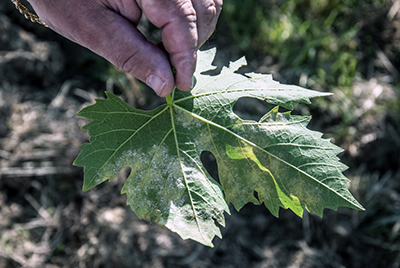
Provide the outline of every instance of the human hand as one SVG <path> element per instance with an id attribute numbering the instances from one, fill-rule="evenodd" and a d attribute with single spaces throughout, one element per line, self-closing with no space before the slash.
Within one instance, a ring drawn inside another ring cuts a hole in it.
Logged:
<path id="1" fill-rule="evenodd" d="M 50 28 L 67 38 L 91 50 L 150 86 L 160 96 L 164 97 L 169 95 L 175 86 L 181 90 L 188 91 L 192 88 L 192 77 L 195 70 L 196 60 L 196 51 L 210 36 L 214 30 L 222 7 L 222 0 L 83 0 L 29 0 L 41 20 Z M 150 22 L 162 29 L 162 37 L 163 45 L 166 51 L 147 41 L 137 28 L 143 11 Z M 176 69 L 175 76 L 172 72 L 171 66 Z"/>

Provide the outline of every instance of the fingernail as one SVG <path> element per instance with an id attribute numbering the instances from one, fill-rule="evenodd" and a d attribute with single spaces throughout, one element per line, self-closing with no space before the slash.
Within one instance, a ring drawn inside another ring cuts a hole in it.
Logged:
<path id="1" fill-rule="evenodd" d="M 194 83 L 194 76 L 192 76 L 192 79 L 190 85 L 189 84 L 190 89 L 193 89 Z"/>
<path id="2" fill-rule="evenodd" d="M 147 78 L 146 83 L 146 84 L 152 88 L 156 93 L 156 94 L 160 95 L 161 94 L 166 83 L 165 81 L 164 81 L 159 77 L 155 75 L 151 75 Z"/>

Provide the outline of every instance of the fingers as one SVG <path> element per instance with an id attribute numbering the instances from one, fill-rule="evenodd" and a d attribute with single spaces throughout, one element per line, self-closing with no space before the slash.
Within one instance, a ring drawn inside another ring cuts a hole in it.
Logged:
<path id="1" fill-rule="evenodd" d="M 198 46 L 198 37 L 196 21 L 196 12 L 190 1 L 185 1 L 179 9 L 181 13 L 177 13 L 177 17 L 165 24 L 162 30 L 162 38 L 163 44 L 168 53 L 171 64 L 176 69 L 175 80 L 176 87 L 181 90 L 188 91 L 192 89 L 193 77 L 196 65 L 196 54 Z"/>
<path id="2" fill-rule="evenodd" d="M 192 0 L 193 5 L 196 11 L 197 17 L 198 42 L 198 48 L 211 36 L 215 29 L 222 7 L 223 1 L 221 0 Z"/>
<path id="3" fill-rule="evenodd" d="M 148 85 L 161 97 L 166 97 L 171 93 L 174 87 L 174 79 L 168 57 L 162 50 L 155 45 L 147 41 L 144 37 L 131 22 L 111 11 L 107 10 L 107 15 L 103 16 L 93 15 L 90 22 L 96 25 L 90 32 L 85 32 L 79 34 L 82 38 L 79 42 L 96 53 L 105 58 L 112 63 Z"/>
<path id="4" fill-rule="evenodd" d="M 136 26 L 138 25 L 141 18 L 142 12 L 141 10 L 135 1 L 130 0 L 126 1 L 116 0 L 98 0 L 96 1 L 103 2 L 104 6 L 115 12 L 119 14 L 125 18 Z"/>
<path id="5" fill-rule="evenodd" d="M 157 94 L 164 97 L 170 94 L 174 87 L 174 79 L 168 57 L 162 50 L 155 45 L 147 41 L 141 33 L 135 28 L 141 17 L 141 12 L 135 1 L 126 1 L 104 0 L 101 1 L 97 0 L 88 0 L 84 1 L 78 0 L 61 1 L 54 2 L 54 0 L 31 0 L 41 17 L 52 29 L 71 40 L 81 45 L 86 47 L 132 75 L 152 87 Z"/>
<path id="6" fill-rule="evenodd" d="M 177 88 L 186 91 L 192 89 L 193 75 L 196 65 L 196 54 L 197 50 L 208 38 L 214 30 L 221 8 L 222 0 L 147 0 L 145 1 L 138 1 L 139 5 L 147 17 L 153 24 L 162 29 L 162 39 L 164 47 L 168 53 L 171 64 L 176 69 L 175 82 Z"/>
<path id="7" fill-rule="evenodd" d="M 168 54 L 171 65 L 176 69 L 175 78 L 175 84 L 177 88 L 187 91 L 192 88 L 192 77 L 195 69 L 198 38 L 196 22 L 196 12 L 190 0 L 145 0 L 137 2 L 148 19 L 156 26 L 162 29 L 162 39 L 163 45 Z"/>
<path id="8" fill-rule="evenodd" d="M 103 38 L 109 38 L 112 42 L 111 47 L 109 43 L 102 46 L 97 46 L 91 49 L 98 53 L 106 52 L 103 56 L 111 62 L 145 83 L 151 87 L 159 96 L 164 97 L 168 96 L 172 91 L 175 85 L 170 63 L 167 55 L 157 46 L 147 41 L 143 35 L 130 22 L 119 16 L 115 16 L 112 21 L 108 26 L 108 31 Z"/>
<path id="9" fill-rule="evenodd" d="M 168 96 L 173 90 L 175 83 L 168 57 L 163 47 L 156 46 L 146 40 L 142 34 L 136 29 L 136 27 L 141 17 L 141 10 L 138 6 L 135 1 L 124 1 L 106 0 L 110 9 L 117 12 L 125 18 L 135 26 L 125 33 L 127 36 L 131 35 L 132 39 L 127 46 L 132 46 L 132 49 L 129 50 L 124 47 L 120 50 L 129 52 L 120 54 L 121 60 L 115 60 L 115 64 L 131 74 L 151 87 L 159 96 L 164 97 Z M 134 8 L 130 8 L 130 6 L 134 6 Z"/>
<path id="10" fill-rule="evenodd" d="M 192 80 L 196 62 L 196 51 L 207 39 L 213 33 L 221 8 L 222 0 L 109 0 L 71 0 L 67 1 L 41 0 L 29 0 L 39 15 L 50 28 L 70 39 L 88 48 L 152 87 L 157 94 L 164 97 L 171 93 L 175 84 L 179 89 L 189 91 L 192 87 Z M 150 21 L 162 30 L 163 45 L 167 53 L 148 41 L 136 28 L 141 16 L 142 10 Z M 171 70 L 171 64 L 176 70 L 175 78 Z"/>

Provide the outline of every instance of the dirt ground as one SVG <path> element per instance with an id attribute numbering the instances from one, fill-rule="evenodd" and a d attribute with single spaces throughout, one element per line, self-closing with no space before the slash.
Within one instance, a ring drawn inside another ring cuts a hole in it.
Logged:
<path id="1" fill-rule="evenodd" d="M 3 0 L 0 4 L 0 268 L 17 267 L 94 267 L 222 267 L 252 267 L 256 268 L 277 267 L 381 267 L 400 268 L 400 174 L 399 170 L 400 126 L 400 114 L 384 110 L 372 114 L 366 112 L 374 106 L 398 98 L 399 90 L 383 81 L 382 76 L 356 82 L 353 91 L 358 117 L 351 140 L 337 140 L 346 150 L 342 160 L 352 168 L 346 174 L 351 180 L 350 189 L 367 211 L 363 212 L 343 208 L 335 212 L 326 210 L 322 219 L 312 214 L 305 214 L 302 220 L 289 211 L 281 210 L 279 219 L 275 218 L 262 206 L 247 205 L 238 213 L 231 207 L 232 216 L 226 215 L 226 227 L 222 229 L 223 239 L 214 238 L 214 248 L 209 248 L 189 240 L 185 241 L 164 227 L 137 218 L 131 209 L 125 205 L 126 197 L 120 193 L 127 171 L 122 171 L 116 179 L 87 192 L 82 193 L 83 169 L 71 166 L 79 151 L 78 146 L 88 140 L 87 133 L 79 128 L 88 122 L 75 116 L 78 111 L 103 95 L 103 90 L 113 90 L 129 103 L 140 108 L 151 109 L 162 101 L 139 87 L 137 83 L 116 70 L 112 79 L 104 77 L 108 65 L 90 52 L 58 36 L 47 29 L 28 22 L 16 12 L 11 2 Z M 329 131 L 329 123 L 321 116 L 314 116 L 312 127 L 325 132 Z M 245 103 L 238 107 L 243 113 L 247 112 Z"/>

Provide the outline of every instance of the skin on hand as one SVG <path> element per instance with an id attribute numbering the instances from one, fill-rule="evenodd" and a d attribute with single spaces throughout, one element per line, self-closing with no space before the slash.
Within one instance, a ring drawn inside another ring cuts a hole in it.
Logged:
<path id="1" fill-rule="evenodd" d="M 69 0 L 29 0 L 35 11 L 43 22 L 56 32 L 73 41 L 91 50 L 150 86 L 159 96 L 164 97 L 169 95 L 175 86 L 181 90 L 188 91 L 192 88 L 192 79 L 196 63 L 196 53 L 198 49 L 210 36 L 214 30 L 222 7 L 222 0 Z M 162 40 L 165 51 L 149 41 L 136 29 L 143 12 L 152 24 L 162 29 Z M 175 67 L 176 71 L 175 76 L 172 72 L 171 66 Z"/>

